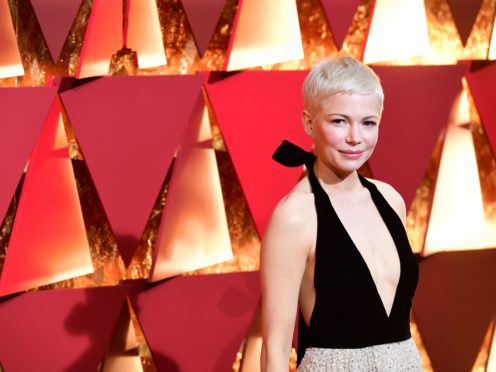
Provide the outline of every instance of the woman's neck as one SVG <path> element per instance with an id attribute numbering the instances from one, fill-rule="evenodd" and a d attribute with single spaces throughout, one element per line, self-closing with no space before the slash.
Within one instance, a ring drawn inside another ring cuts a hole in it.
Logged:
<path id="1" fill-rule="evenodd" d="M 333 169 L 325 164 L 317 157 L 314 166 L 314 171 L 317 177 L 321 182 L 324 189 L 329 192 L 352 192 L 363 188 L 356 170 L 355 171 L 347 172 Z"/>

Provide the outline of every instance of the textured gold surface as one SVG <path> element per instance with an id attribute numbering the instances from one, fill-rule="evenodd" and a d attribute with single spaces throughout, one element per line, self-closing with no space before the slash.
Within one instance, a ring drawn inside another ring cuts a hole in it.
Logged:
<path id="1" fill-rule="evenodd" d="M 419 351 L 422 362 L 423 372 L 433 372 L 433 368 L 428 354 L 426 349 L 424 345 L 414 317 L 413 311 L 410 316 L 410 326 L 412 337 Z"/>
<path id="2" fill-rule="evenodd" d="M 420 58 L 420 64 L 454 64 L 461 55 L 463 48 L 459 35 L 450 10 L 450 7 L 447 0 L 426 0 L 425 5 L 431 51 L 430 55 Z"/>
<path id="3" fill-rule="evenodd" d="M 487 330 L 479 352 L 477 356 L 471 371 L 474 372 L 482 372 L 486 371 L 487 366 L 489 358 L 489 354 L 491 350 L 491 347 L 493 340 L 495 325 L 494 320 L 490 322 Z M 488 370 L 486 372 L 494 372 Z"/>
<path id="4" fill-rule="evenodd" d="M 359 4 L 357 12 L 353 20 L 347 36 L 344 41 L 342 49 L 343 54 L 349 55 L 361 60 L 364 53 L 366 42 L 371 21 L 373 5 L 374 0 L 361 0 Z"/>
<path id="5" fill-rule="evenodd" d="M 471 33 L 468 39 L 465 47 L 463 51 L 463 59 L 486 59 L 488 55 L 492 30 L 494 23 L 496 11 L 496 1 L 492 0 L 484 0 L 479 13 L 476 19 Z"/>

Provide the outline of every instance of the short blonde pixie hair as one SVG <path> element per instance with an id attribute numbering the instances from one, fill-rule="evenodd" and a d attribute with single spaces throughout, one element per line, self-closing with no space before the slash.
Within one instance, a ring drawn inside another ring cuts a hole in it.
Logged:
<path id="1" fill-rule="evenodd" d="M 382 113 L 384 94 L 379 78 L 371 68 L 351 57 L 347 56 L 340 56 L 323 60 L 313 67 L 303 83 L 303 96 L 305 109 L 310 112 L 314 112 L 319 109 L 321 102 L 332 94 L 341 93 L 364 95 L 374 94 L 377 96 L 379 105 L 379 113 Z"/>

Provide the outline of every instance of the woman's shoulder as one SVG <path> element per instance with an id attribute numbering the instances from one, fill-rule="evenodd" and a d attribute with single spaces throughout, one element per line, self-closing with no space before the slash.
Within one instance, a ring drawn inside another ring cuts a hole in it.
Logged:
<path id="1" fill-rule="evenodd" d="M 271 219 L 272 224 L 276 223 L 285 227 L 293 229 L 298 229 L 306 227 L 312 220 L 312 214 L 315 214 L 314 197 L 308 181 L 306 177 L 304 177 L 294 186 L 292 190 L 281 199 L 276 206 L 273 212 Z"/>
<path id="2" fill-rule="evenodd" d="M 392 186 L 385 182 L 376 179 L 366 178 L 369 181 L 375 185 L 379 191 L 390 205 L 396 212 L 403 222 L 404 225 L 406 222 L 406 208 L 404 200 L 400 193 Z"/>

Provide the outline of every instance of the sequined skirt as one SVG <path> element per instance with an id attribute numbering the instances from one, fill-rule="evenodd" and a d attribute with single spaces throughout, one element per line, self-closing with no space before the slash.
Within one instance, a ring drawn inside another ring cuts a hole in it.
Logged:
<path id="1" fill-rule="evenodd" d="M 322 348 L 307 348 L 304 356 L 297 370 L 299 372 L 375 372 L 392 371 L 396 372 L 409 371 L 422 372 L 422 365 L 419 353 L 414 341 L 411 338 L 405 341 L 376 345 L 363 348 L 352 349 Z"/>

